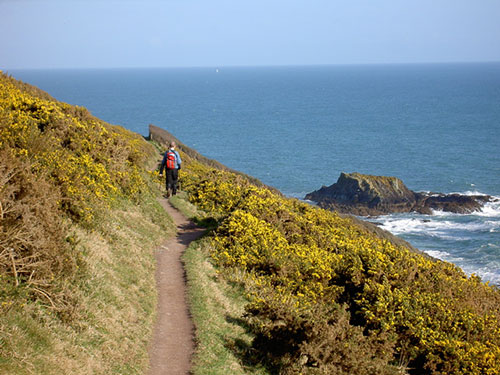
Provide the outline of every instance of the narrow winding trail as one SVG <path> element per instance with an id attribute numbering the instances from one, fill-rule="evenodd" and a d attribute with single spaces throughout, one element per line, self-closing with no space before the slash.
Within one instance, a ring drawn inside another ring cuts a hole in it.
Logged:
<path id="1" fill-rule="evenodd" d="M 159 201 L 173 219 L 177 227 L 177 235 L 169 239 L 162 244 L 156 253 L 157 263 L 156 279 L 158 291 L 158 314 L 149 351 L 150 359 L 150 366 L 149 375 L 182 375 L 189 374 L 190 362 L 194 349 L 194 343 L 193 339 L 194 327 L 190 317 L 187 301 L 185 275 L 181 260 L 181 256 L 189 244 L 203 234 L 204 230 L 188 220 L 165 199 Z"/>

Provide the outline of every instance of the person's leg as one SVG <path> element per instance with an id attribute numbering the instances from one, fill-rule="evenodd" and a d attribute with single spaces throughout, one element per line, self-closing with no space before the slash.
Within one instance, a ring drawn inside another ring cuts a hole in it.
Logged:
<path id="1" fill-rule="evenodd" d="M 178 171 L 179 170 L 175 169 L 173 170 L 172 171 L 172 195 L 176 195 L 178 183 Z"/>
<path id="2" fill-rule="evenodd" d="M 174 188 L 173 189 L 174 184 L 174 180 L 173 173 L 171 173 L 175 170 L 167 170 L 166 173 L 166 183 L 167 197 L 169 197 L 171 196 L 171 192 L 173 192 Z"/>

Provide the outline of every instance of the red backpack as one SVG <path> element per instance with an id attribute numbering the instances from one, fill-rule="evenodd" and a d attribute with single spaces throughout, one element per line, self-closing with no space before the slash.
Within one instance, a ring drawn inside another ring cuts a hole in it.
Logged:
<path id="1" fill-rule="evenodd" d="M 176 156 L 173 150 L 168 150 L 167 153 L 166 168 L 169 169 L 175 169 L 176 165 Z"/>

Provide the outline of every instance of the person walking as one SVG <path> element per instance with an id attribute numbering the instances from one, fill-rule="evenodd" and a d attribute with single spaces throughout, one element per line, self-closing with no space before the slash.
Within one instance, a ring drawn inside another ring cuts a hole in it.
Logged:
<path id="1" fill-rule="evenodd" d="M 165 168 L 166 172 L 166 183 L 167 197 L 170 197 L 172 195 L 176 195 L 178 183 L 178 172 L 181 168 L 181 164 L 182 162 L 179 153 L 175 150 L 176 144 L 173 140 L 170 144 L 169 149 L 165 153 L 161 165 L 159 174 L 162 175 Z"/>

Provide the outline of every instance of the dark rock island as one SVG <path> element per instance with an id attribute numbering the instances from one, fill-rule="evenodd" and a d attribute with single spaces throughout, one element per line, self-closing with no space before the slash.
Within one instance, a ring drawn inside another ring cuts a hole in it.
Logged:
<path id="1" fill-rule="evenodd" d="M 426 214 L 432 214 L 432 210 L 438 210 L 456 213 L 465 214 L 481 210 L 485 203 L 492 201 L 493 197 L 486 195 L 469 195 L 415 192 L 408 189 L 400 179 L 395 177 L 375 176 L 356 173 L 342 173 L 335 184 L 328 187 L 324 186 L 320 189 L 306 195 L 305 199 L 316 202 L 320 207 L 340 212 L 363 216 L 378 215 L 403 212 L 416 212 Z"/>

